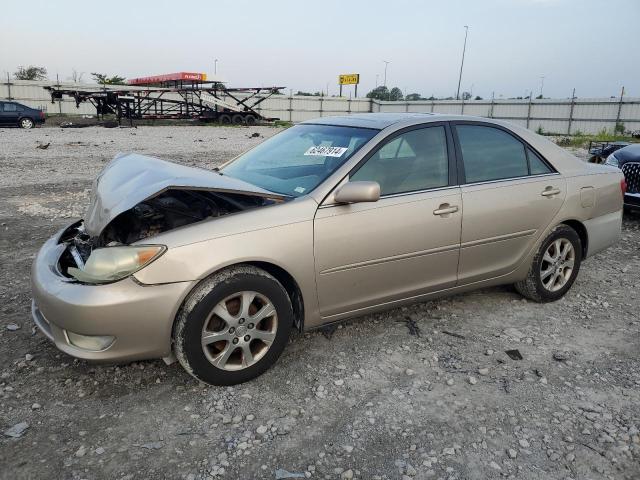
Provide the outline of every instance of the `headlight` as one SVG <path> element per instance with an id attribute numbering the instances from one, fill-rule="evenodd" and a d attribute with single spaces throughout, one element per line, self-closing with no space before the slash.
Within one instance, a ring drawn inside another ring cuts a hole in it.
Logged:
<path id="1" fill-rule="evenodd" d="M 612 152 L 607 158 L 605 164 L 611 166 L 619 167 L 619 162 L 618 160 Z"/>
<path id="2" fill-rule="evenodd" d="M 87 283 L 104 283 L 113 282 L 124 278 L 134 273 L 147 265 L 159 257 L 166 249 L 166 247 L 159 245 L 145 246 L 121 246 L 100 248 L 92 251 L 83 269 L 70 267 L 67 272 L 79 281 Z"/>

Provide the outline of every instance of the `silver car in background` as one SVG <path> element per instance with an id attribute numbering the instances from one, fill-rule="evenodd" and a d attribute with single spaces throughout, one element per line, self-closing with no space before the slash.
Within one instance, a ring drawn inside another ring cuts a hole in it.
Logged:
<path id="1" fill-rule="evenodd" d="M 262 373 L 276 361 L 287 343 L 291 328 L 303 330 L 409 303 L 494 285 L 512 284 L 527 298 L 540 302 L 557 300 L 567 292 L 575 280 L 583 260 L 615 243 L 620 236 L 624 182 L 618 168 L 582 162 L 546 139 L 520 127 L 483 118 L 426 114 L 363 114 L 344 117 L 325 117 L 291 127 L 213 172 L 133 154 L 115 158 L 96 179 L 86 217 L 56 233 L 39 251 L 32 268 L 33 316 L 38 327 L 65 353 L 88 360 L 121 361 L 175 356 L 185 369 L 201 381 L 222 385 L 241 383 Z"/>

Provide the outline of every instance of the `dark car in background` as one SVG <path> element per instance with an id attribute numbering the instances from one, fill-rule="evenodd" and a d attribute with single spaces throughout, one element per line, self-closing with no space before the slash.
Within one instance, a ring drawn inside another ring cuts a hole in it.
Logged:
<path id="1" fill-rule="evenodd" d="M 7 126 L 5 125 L 18 126 L 25 129 L 30 129 L 39 124 L 43 124 L 45 121 L 45 113 L 41 110 L 32 108 L 13 101 L 0 101 L 0 125 Z"/>
<path id="2" fill-rule="evenodd" d="M 626 192 L 624 196 L 624 203 L 625 209 L 640 209 L 640 144 L 630 144 L 612 153 L 607 157 L 606 164 L 620 168 L 625 177 L 626 185 Z"/>

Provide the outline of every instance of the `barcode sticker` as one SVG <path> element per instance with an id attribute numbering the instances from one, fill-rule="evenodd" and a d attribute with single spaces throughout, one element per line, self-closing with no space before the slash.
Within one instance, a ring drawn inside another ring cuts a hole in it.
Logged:
<path id="1" fill-rule="evenodd" d="M 319 146 L 315 146 L 308 149 L 304 154 L 306 156 L 318 156 L 341 157 L 348 149 L 348 147 L 341 147 Z"/>

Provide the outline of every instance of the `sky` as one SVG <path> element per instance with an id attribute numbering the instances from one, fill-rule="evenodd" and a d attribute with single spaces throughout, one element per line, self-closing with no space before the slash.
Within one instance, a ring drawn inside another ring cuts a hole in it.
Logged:
<path id="1" fill-rule="evenodd" d="M 214 59 L 218 59 L 217 72 L 231 87 L 282 86 L 289 90 L 338 92 L 337 76 L 344 73 L 360 73 L 359 97 L 383 82 L 386 63 L 386 85 L 426 96 L 444 97 L 456 94 L 466 25 L 469 29 L 461 89 L 484 98 L 538 95 L 542 86 L 544 97 L 568 98 L 574 87 L 579 98 L 619 96 L 622 85 L 627 96 L 640 96 L 640 58 L 637 33 L 640 22 L 640 0 L 459 0 L 435 1 L 321 0 L 218 1 L 110 0 L 32 0 L 2 2 L 3 25 L 0 29 L 0 74 L 5 78 L 20 65 L 45 66 L 51 79 L 69 80 L 73 70 L 84 73 L 83 80 L 91 80 L 91 72 L 122 75 L 128 78 L 183 71 L 214 73 Z M 352 87 L 345 87 L 344 95 L 354 94 Z"/>

